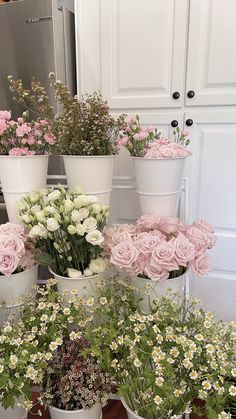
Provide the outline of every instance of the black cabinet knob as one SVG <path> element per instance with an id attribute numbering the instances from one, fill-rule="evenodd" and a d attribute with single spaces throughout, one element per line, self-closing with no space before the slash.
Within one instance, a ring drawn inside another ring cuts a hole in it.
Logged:
<path id="1" fill-rule="evenodd" d="M 190 92 L 189 90 L 187 94 L 188 98 L 193 98 L 195 96 L 195 92 L 192 90 L 190 90 Z"/>
<path id="2" fill-rule="evenodd" d="M 172 96 L 174 100 L 175 99 L 179 99 L 180 97 L 180 93 L 176 91 L 177 92 L 174 92 Z"/>
<path id="3" fill-rule="evenodd" d="M 172 120 L 171 125 L 172 127 L 176 128 L 178 125 L 178 121 L 176 120 Z"/>
<path id="4" fill-rule="evenodd" d="M 193 120 L 191 119 L 187 119 L 186 122 L 187 127 L 188 126 L 192 126 L 193 124 Z"/>

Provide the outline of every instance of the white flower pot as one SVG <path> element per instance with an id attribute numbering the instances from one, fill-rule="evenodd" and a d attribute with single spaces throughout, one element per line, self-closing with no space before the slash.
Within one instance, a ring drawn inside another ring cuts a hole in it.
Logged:
<path id="1" fill-rule="evenodd" d="M 133 159 L 134 163 L 134 168 L 136 183 L 136 191 L 138 195 L 140 206 L 141 214 L 149 214 L 154 215 L 158 214 L 167 217 L 176 217 L 177 215 L 182 186 L 182 181 L 185 167 L 186 157 L 163 159 L 150 159 L 134 157 Z"/>
<path id="2" fill-rule="evenodd" d="M 136 290 L 134 291 L 137 298 L 143 298 L 140 302 L 140 308 L 142 312 L 146 314 L 150 313 L 151 308 L 154 306 L 154 300 L 166 295 L 169 289 L 172 293 L 176 293 L 176 298 L 177 302 L 179 298 L 185 298 L 186 277 L 186 273 L 176 278 L 156 281 L 155 281 L 138 277 L 131 278 L 131 283 L 135 286 Z"/>
<path id="3" fill-rule="evenodd" d="M 32 156 L 21 156 L 17 157 L 13 156 L 0 156 L 0 180 L 6 205 L 9 221 L 15 223 L 19 223 L 18 217 L 18 210 L 15 204 L 17 202 L 24 196 L 37 189 L 45 188 L 47 181 L 48 159 L 48 155 L 36 155 Z"/>
<path id="4" fill-rule="evenodd" d="M 82 192 L 87 195 L 93 195 L 97 197 L 99 202 L 104 205 L 109 205 L 112 188 L 112 180 L 114 161 L 114 156 L 82 156 L 64 155 L 63 158 L 67 179 L 68 187 L 73 190 L 76 186 L 80 186 L 82 188 Z"/>
<path id="5" fill-rule="evenodd" d="M 62 294 L 66 289 L 69 293 L 73 290 L 77 290 L 77 296 L 81 298 L 85 298 L 94 297 L 97 295 L 97 284 L 100 280 L 105 279 L 105 272 L 89 277 L 75 279 L 61 276 L 55 273 L 50 269 L 49 270 L 57 281 L 57 287 L 60 294 Z M 68 295 L 65 295 L 65 299 L 67 300 L 71 299 L 72 294 Z"/>
<path id="6" fill-rule="evenodd" d="M 99 403 L 95 405 L 90 409 L 86 409 L 74 410 L 75 411 L 69 410 L 65 410 L 59 409 L 55 407 L 49 407 L 49 411 L 50 413 L 51 419 L 102 419 L 102 407 Z"/>
<path id="7" fill-rule="evenodd" d="M 20 273 L 13 274 L 9 277 L 4 276 L 0 275 L 0 301 L 6 303 L 6 308 L 13 305 L 15 301 L 16 301 L 24 297 L 28 292 L 33 292 L 32 287 L 36 284 L 38 273 L 38 265 L 33 267 Z"/>
<path id="8" fill-rule="evenodd" d="M 0 404 L 0 418 L 3 419 L 26 419 L 27 415 L 27 413 L 23 408 L 19 407 L 4 409 Z"/>
<path id="9" fill-rule="evenodd" d="M 121 401 L 127 412 L 128 419 L 150 419 L 148 418 L 144 418 L 134 413 L 128 406 L 123 397 L 122 396 Z M 181 419 L 182 417 L 182 415 L 180 415 L 176 417 L 178 418 L 176 419 Z M 156 418 L 158 419 L 158 417 Z"/>

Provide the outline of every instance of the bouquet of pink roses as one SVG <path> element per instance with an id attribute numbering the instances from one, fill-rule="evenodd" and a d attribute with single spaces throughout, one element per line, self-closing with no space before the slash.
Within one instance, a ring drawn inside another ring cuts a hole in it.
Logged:
<path id="1" fill-rule="evenodd" d="M 142 127 L 140 124 L 138 114 L 136 117 L 129 120 L 124 130 L 119 133 L 119 137 L 117 143 L 121 146 L 125 146 L 133 157 L 139 157 L 159 159 L 182 157 L 186 157 L 192 154 L 185 147 L 191 142 L 188 137 L 188 133 L 185 131 L 181 131 L 178 127 L 173 131 L 174 137 L 174 142 L 167 138 L 161 138 L 161 131 L 154 127 Z"/>
<path id="2" fill-rule="evenodd" d="M 127 224 L 109 227 L 105 231 L 105 240 L 103 246 L 105 255 L 110 257 L 111 264 L 115 266 L 118 271 L 126 271 L 131 275 L 150 279 L 155 281 L 178 277 L 184 273 L 189 267 L 198 275 L 206 275 L 210 272 L 211 266 L 211 260 L 206 251 L 214 246 L 216 240 L 213 228 L 208 222 L 202 220 L 189 225 L 182 224 L 178 218 L 165 218 L 160 216 L 148 215 L 143 215 L 135 224 L 127 225 Z"/>
<path id="3" fill-rule="evenodd" d="M 39 119 L 36 121 L 27 122 L 28 117 L 28 113 L 27 111 L 23 113 L 22 117 L 18 118 L 17 121 L 11 119 L 11 113 L 8 111 L 0 111 L 0 155 L 25 156 L 39 154 L 43 154 L 49 151 L 50 147 L 55 143 L 55 136 L 53 135 L 50 123 L 46 120 Z"/>
<path id="4" fill-rule="evenodd" d="M 36 265 L 32 249 L 32 245 L 29 244 L 28 237 L 23 226 L 17 224 L 7 223 L 0 225 L 0 278 L 2 274 L 3 275 L 9 277 L 14 273 L 19 273 L 28 269 Z"/>

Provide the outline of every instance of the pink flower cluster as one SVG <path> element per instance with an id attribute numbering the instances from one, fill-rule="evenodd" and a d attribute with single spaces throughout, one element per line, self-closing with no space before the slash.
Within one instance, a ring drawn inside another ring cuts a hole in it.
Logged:
<path id="1" fill-rule="evenodd" d="M 12 274 L 16 272 L 20 272 L 24 270 L 28 269 L 35 265 L 35 261 L 31 250 L 28 243 L 28 236 L 25 231 L 23 226 L 17 224 L 8 223 L 0 225 L 0 276 L 3 275 L 8 277 Z"/>
<path id="2" fill-rule="evenodd" d="M 159 216 L 143 215 L 134 226 L 126 224 L 117 226 L 107 227 L 105 231 L 105 241 L 103 245 L 104 254 L 110 258 L 110 262 L 116 267 L 118 271 L 125 271 L 133 276 L 138 276 L 148 278 L 156 281 L 179 276 L 187 270 L 190 266 L 195 274 L 199 275 L 207 275 L 211 269 L 211 260 L 206 251 L 214 246 L 216 240 L 213 228 L 208 222 L 202 220 L 189 225 L 183 225 L 178 218 L 166 218 Z"/>
<path id="3" fill-rule="evenodd" d="M 119 136 L 117 141 L 117 145 L 126 147 L 133 157 L 140 157 L 160 159 L 179 157 L 185 157 L 191 155 L 191 152 L 187 151 L 186 147 L 190 142 L 187 131 L 181 131 L 178 127 L 173 131 L 174 137 L 174 141 L 170 141 L 169 139 L 161 137 L 161 131 L 152 126 L 148 127 L 142 127 L 140 124 L 138 114 L 135 118 L 131 118 L 127 123 L 123 131 L 119 133 Z"/>
<path id="4" fill-rule="evenodd" d="M 41 154 L 47 151 L 49 147 L 55 143 L 55 137 L 52 133 L 51 127 L 48 121 L 42 120 L 28 122 L 22 117 L 18 118 L 17 121 L 11 119 L 11 113 L 8 111 L 0 111 L 0 154 L 8 154 L 13 156 L 28 155 Z"/>
<path id="5" fill-rule="evenodd" d="M 166 138 L 162 138 L 159 140 L 157 140 L 149 144 L 146 151 L 144 155 L 144 158 L 148 158 L 161 159 L 185 157 L 191 155 L 191 152 L 187 150 L 184 146 L 178 143 L 173 142 Z"/>

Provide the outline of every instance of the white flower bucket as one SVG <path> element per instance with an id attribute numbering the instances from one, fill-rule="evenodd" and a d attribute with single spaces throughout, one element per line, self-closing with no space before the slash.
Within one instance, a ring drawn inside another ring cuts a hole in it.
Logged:
<path id="1" fill-rule="evenodd" d="M 0 275 L 0 301 L 5 303 L 7 307 L 12 306 L 14 302 L 26 296 L 29 292 L 33 292 L 32 287 L 36 284 L 38 273 L 38 266 L 34 266 L 34 267 L 19 273 L 14 274 L 9 277 L 4 276 Z"/>
<path id="2" fill-rule="evenodd" d="M 176 278 L 156 281 L 155 281 L 138 277 L 131 278 L 131 283 L 135 286 L 136 290 L 134 291 L 137 298 L 143 298 L 140 302 L 140 308 L 142 312 L 146 314 L 150 313 L 151 308 L 154 306 L 154 300 L 162 297 L 167 295 L 168 291 L 173 292 L 171 293 L 176 293 L 176 301 L 178 301 L 180 297 L 182 300 L 185 296 L 186 278 L 186 273 Z"/>
<path id="3" fill-rule="evenodd" d="M 122 396 L 121 401 L 127 412 L 128 419 L 147 419 L 149 418 L 144 418 L 134 413 L 128 406 L 123 397 Z M 182 415 L 178 415 L 180 416 L 177 416 L 177 419 L 182 419 Z"/>
<path id="4" fill-rule="evenodd" d="M 5 409 L 0 405 L 0 418 L 3 419 L 26 419 L 27 415 L 27 413 L 24 408 L 18 407 L 17 407 Z"/>
<path id="5" fill-rule="evenodd" d="M 79 278 L 72 278 L 64 277 L 54 273 L 50 268 L 49 270 L 57 281 L 57 287 L 60 294 L 62 294 L 65 290 L 70 294 L 65 296 L 65 300 L 70 300 L 72 295 L 71 292 L 73 290 L 77 290 L 77 296 L 81 298 L 85 298 L 94 297 L 97 295 L 97 284 L 100 280 L 105 279 L 105 272 L 89 277 L 83 278 L 85 277 Z"/>
<path id="6" fill-rule="evenodd" d="M 140 206 L 141 214 L 147 214 L 154 215 L 159 214 L 166 217 L 176 217 L 177 215 L 182 186 L 182 181 L 185 167 L 186 157 L 163 159 L 153 159 L 139 158 L 133 157 L 134 164 L 134 168 L 136 183 L 136 191 L 138 195 Z"/>
<path id="7" fill-rule="evenodd" d="M 69 410 L 65 410 L 59 409 L 55 407 L 49 407 L 49 411 L 50 413 L 51 419 L 102 419 L 102 408 L 101 404 L 98 403 L 90 409 L 86 409 L 74 410 L 75 411 Z"/>
<path id="8" fill-rule="evenodd" d="M 2 329 L 3 325 L 8 321 L 11 323 L 19 322 L 17 321 L 20 319 L 21 311 L 23 304 L 24 303 L 20 303 L 18 304 L 10 305 L 1 307 L 0 310 L 0 329 Z M 0 417 L 1 419 L 1 415 Z"/>
<path id="9" fill-rule="evenodd" d="M 17 216 L 18 216 L 18 210 L 15 204 L 17 202 L 24 196 L 37 189 L 45 188 L 47 183 L 48 155 L 35 155 L 33 156 L 21 156 L 17 157 L 13 156 L 0 156 L 0 180 L 6 205 L 9 221 L 15 223 L 15 222 L 19 223 Z"/>
<path id="10" fill-rule="evenodd" d="M 93 195 L 97 197 L 99 202 L 104 205 L 109 205 L 112 188 L 112 181 L 114 162 L 114 156 L 82 156 L 64 155 L 63 158 L 67 179 L 68 187 L 73 190 L 76 186 L 80 186 L 82 188 L 82 192 L 87 195 Z"/>

